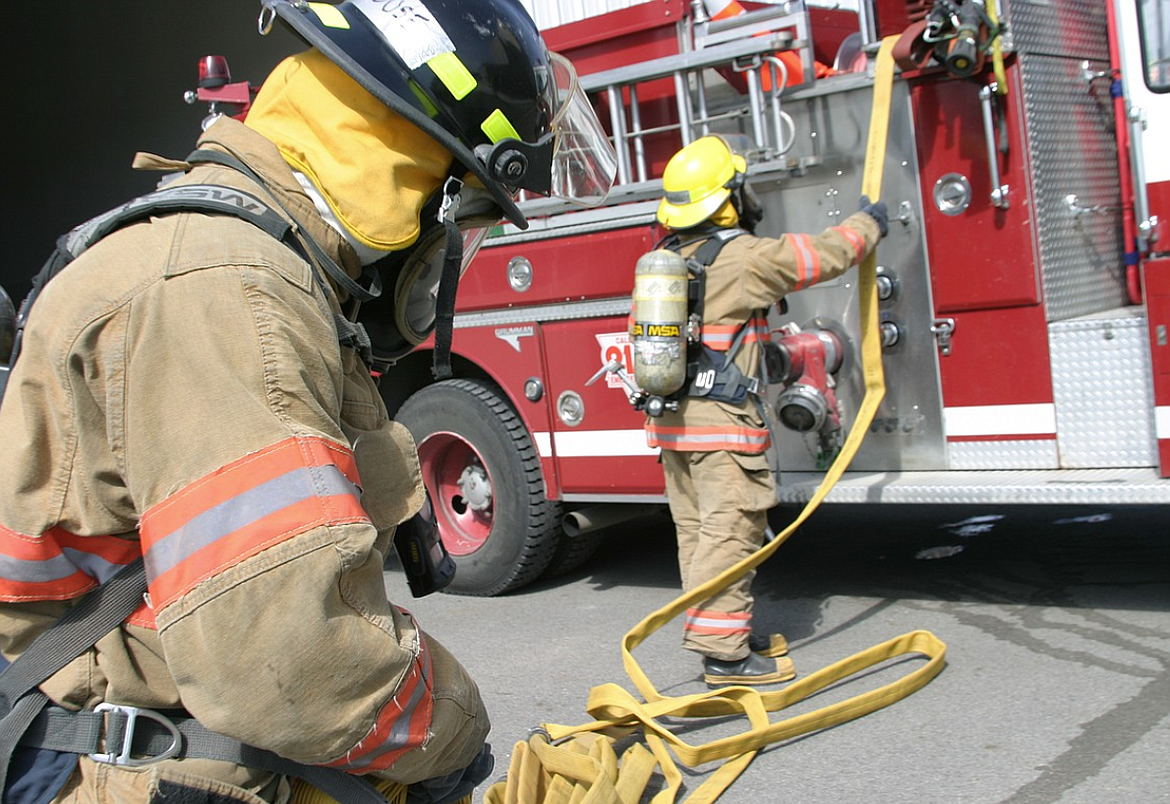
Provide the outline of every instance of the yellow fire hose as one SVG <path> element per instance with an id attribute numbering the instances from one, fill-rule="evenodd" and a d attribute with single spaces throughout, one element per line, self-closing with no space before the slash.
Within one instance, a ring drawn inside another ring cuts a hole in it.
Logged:
<path id="1" fill-rule="evenodd" d="M 527 741 L 516 743 L 507 779 L 487 790 L 484 804 L 636 804 L 657 766 L 667 784 L 653 799 L 653 804 L 674 803 L 683 778 L 670 753 L 689 767 L 720 759 L 726 762 L 686 799 L 688 804 L 709 804 L 733 782 L 763 746 L 864 716 L 914 693 L 935 677 L 944 666 L 945 645 L 930 632 L 914 630 L 825 668 L 778 691 L 764 692 L 747 687 L 729 687 L 694 695 L 667 697 L 658 691 L 631 654 L 638 645 L 693 604 L 707 598 L 767 560 L 822 502 L 854 456 L 885 392 L 878 327 L 875 255 L 871 253 L 860 267 L 861 351 L 866 391 L 855 422 L 841 450 L 812 498 L 794 521 L 773 540 L 724 573 L 647 616 L 624 636 L 622 644 L 623 667 L 645 701 L 639 701 L 624 688 L 608 682 L 592 689 L 586 708 L 595 721 L 575 727 L 547 724 Z M 818 710 L 775 722 L 768 717 L 830 686 L 890 660 L 918 653 L 927 659 L 921 667 L 891 683 Z M 892 49 L 897 36 L 883 41 L 878 55 L 862 193 L 880 199 L 894 67 Z M 659 718 L 699 718 L 743 714 L 750 726 L 741 733 L 699 745 L 687 744 L 660 722 Z M 635 742 L 618 760 L 612 743 L 640 728 L 650 750 Z"/>
<path id="2" fill-rule="evenodd" d="M 999 95 L 1008 95 L 1008 89 L 1002 47 L 1002 36 L 997 33 L 991 45 L 993 66 L 993 71 L 996 81 L 996 90 Z M 995 0 L 987 0 L 986 11 L 993 25 L 999 28 L 999 20 Z"/>
<path id="3" fill-rule="evenodd" d="M 871 253 L 860 267 L 861 347 L 865 392 L 857 417 L 841 450 L 812 498 L 793 522 L 761 549 L 715 578 L 647 616 L 624 636 L 622 643 L 623 666 L 644 702 L 613 682 L 592 688 L 586 708 L 594 721 L 573 727 L 550 724 L 515 746 L 506 780 L 492 785 L 485 793 L 484 804 L 637 804 L 657 768 L 667 784 L 652 798 L 652 804 L 670 804 L 675 801 L 683 779 L 673 757 L 690 767 L 717 760 L 726 761 L 686 799 L 687 804 L 710 804 L 734 781 L 763 746 L 856 719 L 905 698 L 931 681 L 944 668 L 945 644 L 925 630 L 907 633 L 826 667 L 778 691 L 764 692 L 744 686 L 722 688 L 699 694 L 676 697 L 662 696 L 631 654 L 648 637 L 693 604 L 706 599 L 767 560 L 821 503 L 854 457 L 885 392 L 878 327 L 875 255 Z M 874 199 L 880 198 L 894 67 L 892 49 L 897 36 L 882 41 L 878 56 L 862 192 Z M 844 680 L 896 658 L 918 654 L 927 660 L 917 669 L 881 687 L 811 712 L 772 723 L 769 712 L 778 712 Z M 661 718 L 725 717 L 731 715 L 747 717 L 749 727 L 741 733 L 699 745 L 687 744 L 660 722 Z M 333 800 L 313 788 L 300 787 L 292 804 L 328 804 Z M 635 742 L 618 758 L 613 746 L 617 740 L 641 728 L 647 747 Z M 380 788 L 392 803 L 405 801 L 404 786 L 384 781 Z"/>

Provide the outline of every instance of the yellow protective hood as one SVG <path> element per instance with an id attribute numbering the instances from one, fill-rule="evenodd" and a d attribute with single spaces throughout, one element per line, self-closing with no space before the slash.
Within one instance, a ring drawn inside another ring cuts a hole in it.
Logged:
<path id="1" fill-rule="evenodd" d="M 739 222 L 739 217 L 732 202 L 729 198 L 715 213 L 710 216 L 709 220 L 717 226 L 725 228 L 733 227 Z"/>
<path id="2" fill-rule="evenodd" d="M 341 223 L 362 244 L 381 251 L 394 251 L 411 245 L 419 235 L 421 206 L 442 186 L 454 156 L 424 132 L 383 104 L 316 49 L 284 59 L 265 81 L 246 118 L 245 124 L 274 143 L 288 163 L 312 181 Z"/>

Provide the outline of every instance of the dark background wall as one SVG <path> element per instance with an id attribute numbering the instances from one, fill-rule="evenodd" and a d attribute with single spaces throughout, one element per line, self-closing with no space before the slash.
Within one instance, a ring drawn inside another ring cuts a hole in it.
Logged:
<path id="1" fill-rule="evenodd" d="M 258 0 L 63 0 L 12 5 L 6 13 L 6 74 L 0 82 L 0 101 L 4 114 L 5 249 L 0 262 L 0 282 L 16 304 L 26 295 L 30 280 L 52 249 L 56 237 L 86 219 L 152 188 L 159 174 L 133 171 L 129 164 L 138 149 L 180 158 L 191 150 L 208 109 L 204 104 L 186 105 L 182 93 L 195 87 L 199 59 L 206 54 L 226 55 L 235 81 L 246 79 L 257 85 L 282 58 L 305 47 L 279 24 L 268 37 L 259 36 L 256 21 L 260 7 Z"/>

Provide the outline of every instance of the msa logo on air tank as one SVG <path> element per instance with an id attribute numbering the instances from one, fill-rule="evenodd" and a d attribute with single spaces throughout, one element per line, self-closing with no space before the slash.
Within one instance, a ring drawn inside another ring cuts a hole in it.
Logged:
<path id="1" fill-rule="evenodd" d="M 676 338 L 681 336 L 682 332 L 681 328 L 678 324 L 670 323 L 658 324 L 660 323 L 647 323 L 635 322 L 632 333 L 636 337 L 659 337 Z"/>

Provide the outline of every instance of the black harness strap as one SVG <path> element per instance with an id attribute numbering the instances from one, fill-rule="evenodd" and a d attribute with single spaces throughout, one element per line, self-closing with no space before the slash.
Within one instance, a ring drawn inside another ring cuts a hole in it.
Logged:
<path id="1" fill-rule="evenodd" d="M 462 236 L 456 225 L 451 220 L 444 220 L 446 243 L 444 259 L 436 301 L 436 319 L 434 331 L 434 353 L 432 373 L 436 380 L 448 379 L 453 375 L 450 360 L 456 292 L 461 266 Z"/>
<path id="2" fill-rule="evenodd" d="M 382 290 L 380 273 L 374 272 L 371 278 L 371 284 L 369 289 L 364 288 L 351 277 L 332 259 L 316 241 L 302 232 L 298 231 L 298 236 L 303 238 L 309 245 L 316 263 L 342 288 L 354 299 L 360 302 L 369 301 L 380 296 Z M 243 174 L 256 183 L 267 190 L 267 184 L 252 168 L 236 158 L 225 153 L 202 149 L 198 149 L 189 154 L 185 161 L 191 164 L 210 163 L 231 168 Z M 292 219 L 292 214 L 270 193 L 272 200 Z"/>
<path id="3" fill-rule="evenodd" d="M 350 318 L 335 313 L 334 318 L 338 331 L 338 338 L 341 345 L 354 349 L 367 366 L 371 365 L 371 342 L 365 327 L 356 321 L 358 309 L 361 303 L 378 298 L 382 292 L 382 276 L 376 269 L 370 274 L 370 288 L 365 288 L 348 275 L 344 269 L 333 260 L 315 240 L 299 229 L 293 229 L 294 233 L 308 245 L 311 256 L 300 249 L 301 254 L 313 269 L 313 273 L 326 296 L 330 295 L 329 287 L 320 277 L 316 269 L 318 265 L 348 294 L 353 303 Z M 292 214 L 268 188 L 263 178 L 245 163 L 228 154 L 204 149 L 196 149 L 184 160 L 191 164 L 209 163 L 231 168 L 241 173 L 266 190 L 273 202 L 291 218 Z"/>
<path id="4" fill-rule="evenodd" d="M 147 588 L 143 560 L 138 558 L 85 597 L 64 616 L 36 638 L 28 648 L 0 673 L 0 792 L 5 789 L 8 766 L 18 745 L 87 755 L 96 760 L 124 766 L 138 766 L 169 758 L 200 758 L 215 759 L 300 778 L 345 804 L 385 804 L 386 799 L 366 780 L 331 768 L 302 764 L 206 729 L 185 713 L 166 715 L 132 706 L 102 705 L 96 710 L 75 712 L 51 705 L 36 687 L 113 630 L 137 608 Z"/>
<path id="5" fill-rule="evenodd" d="M 327 297 L 331 291 L 317 271 L 318 264 L 358 302 L 375 298 L 381 293 L 381 276 L 375 273 L 370 290 L 364 289 L 330 258 L 316 241 L 250 193 L 221 185 L 195 184 L 165 187 L 135 199 L 85 222 L 59 238 L 54 251 L 33 279 L 31 290 L 21 304 L 16 319 L 16 328 L 10 357 L 0 376 L 0 400 L 2 400 L 8 375 L 19 355 L 30 310 L 48 282 L 99 240 L 120 228 L 159 215 L 186 212 L 196 212 L 234 216 L 252 224 L 293 250 L 313 268 L 314 277 Z M 362 325 L 340 315 L 333 314 L 340 344 L 353 349 L 369 365 L 371 349 L 369 337 Z M 211 162 L 236 169 L 264 187 L 263 181 L 256 173 L 234 157 L 216 152 L 200 150 L 193 153 L 189 159 L 194 162 Z"/>
<path id="6" fill-rule="evenodd" d="M 130 615 L 138 605 L 146 588 L 143 563 L 140 559 L 121 570 L 107 582 L 89 594 L 60 620 L 37 637 L 27 649 L 0 673 L 0 791 L 4 790 L 11 757 L 20 739 L 48 700 L 36 687 L 86 650 Z"/>
<path id="7" fill-rule="evenodd" d="M 702 344 L 701 331 L 697 340 L 687 340 L 687 374 L 683 387 L 668 398 L 677 399 L 687 396 L 712 399 L 738 404 L 749 394 L 757 394 L 761 385 L 758 378 L 745 376 L 733 362 L 748 333 L 748 322 L 743 322 L 726 352 L 718 352 Z M 698 231 L 687 233 L 687 239 L 677 233 L 667 236 L 657 246 L 677 252 L 700 242 L 698 247 L 686 260 L 691 279 L 688 284 L 688 302 L 689 316 L 701 323 L 703 319 L 707 270 L 715 261 L 725 245 L 746 232 L 743 228 L 717 228 L 705 227 Z"/>
<path id="8" fill-rule="evenodd" d="M 0 716 L 10 710 L 17 700 L 92 646 L 98 639 L 111 631 L 138 607 L 147 588 L 143 563 L 141 558 L 120 570 L 107 581 L 87 595 L 51 627 L 38 636 L 25 651 L 10 664 L 0 676 Z"/>
<path id="9" fill-rule="evenodd" d="M 200 184 L 164 188 L 137 198 L 85 222 L 59 238 L 54 251 L 33 279 L 31 290 L 20 306 L 9 366 L 13 366 L 20 352 L 24 329 L 32 306 L 49 281 L 100 239 L 120 228 L 156 215 L 180 212 L 200 212 L 229 215 L 243 219 L 297 250 L 298 246 L 292 237 L 293 227 L 284 219 L 249 193 L 221 186 Z"/>
<path id="10" fill-rule="evenodd" d="M 77 603 L 64 617 L 40 635 L 19 657 L 0 672 L 0 795 L 5 788 L 9 766 L 18 745 L 89 755 L 96 760 L 125 765 L 145 764 L 174 756 L 218 759 L 303 779 L 345 804 L 384 804 L 386 799 L 366 780 L 334 769 L 297 763 L 206 729 L 184 713 L 173 719 L 138 707 L 104 705 L 93 711 L 75 712 L 52 706 L 36 687 L 112 631 L 137 608 L 147 587 L 142 559 L 125 567 Z M 319 284 L 330 292 L 315 270 L 315 261 L 358 299 L 376 296 L 379 284 L 369 292 L 359 287 L 314 241 L 250 193 L 217 185 L 196 184 L 160 188 L 86 222 L 59 238 L 56 249 L 33 280 L 32 290 L 21 305 L 9 368 L 17 359 L 29 311 L 46 284 L 101 238 L 124 226 L 161 214 L 189 212 L 230 215 L 251 223 L 294 250 L 313 267 Z M 340 341 L 368 357 L 370 344 L 363 327 L 335 314 Z M 231 157 L 208 151 L 195 153 L 204 159 L 238 168 L 258 182 L 259 178 Z M 149 758 L 136 761 L 131 754 L 145 755 Z M 317 260 L 310 258 L 304 242 Z M 103 742 L 108 752 L 98 751 Z"/>

